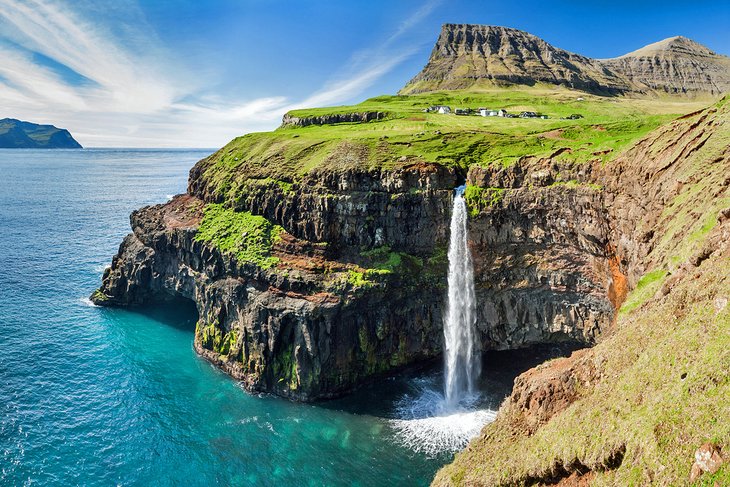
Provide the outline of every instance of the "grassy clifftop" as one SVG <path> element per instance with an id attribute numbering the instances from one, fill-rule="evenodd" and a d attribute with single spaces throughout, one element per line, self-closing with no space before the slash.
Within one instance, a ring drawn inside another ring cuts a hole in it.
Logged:
<path id="1" fill-rule="evenodd" d="M 467 169 L 469 165 L 514 164 L 523 156 L 545 157 L 578 162 L 613 159 L 626 147 L 653 129 L 679 115 L 698 109 L 701 105 L 675 100 L 651 100 L 597 97 L 574 91 L 536 88 L 529 90 L 498 90 L 475 92 L 442 92 L 405 96 L 380 96 L 352 106 L 298 110 L 288 113 L 292 117 L 303 118 L 354 113 L 379 112 L 387 114 L 386 119 L 361 123 L 346 123 L 304 126 L 284 126 L 271 132 L 249 134 L 235 139 L 204 162 L 204 178 L 222 195 L 246 179 L 272 179 L 289 183 L 295 182 L 312 170 L 332 168 L 391 169 L 418 162 L 430 162 Z M 547 115 L 549 119 L 534 119 L 468 116 L 450 114 L 424 113 L 424 109 L 434 105 L 447 105 L 453 108 L 503 108 L 516 115 L 525 110 Z M 581 115 L 579 119 L 566 119 L 572 114 Z"/>

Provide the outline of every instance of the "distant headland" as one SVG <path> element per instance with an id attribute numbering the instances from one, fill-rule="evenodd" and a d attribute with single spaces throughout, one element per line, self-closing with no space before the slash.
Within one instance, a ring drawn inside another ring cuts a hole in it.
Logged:
<path id="1" fill-rule="evenodd" d="M 41 125 L 29 122 L 22 121 L 15 119 L 6 118 L 0 120 L 0 148 L 24 148 L 47 149 L 73 149 L 82 147 L 73 137 L 68 130 L 59 128 L 52 125 Z"/>

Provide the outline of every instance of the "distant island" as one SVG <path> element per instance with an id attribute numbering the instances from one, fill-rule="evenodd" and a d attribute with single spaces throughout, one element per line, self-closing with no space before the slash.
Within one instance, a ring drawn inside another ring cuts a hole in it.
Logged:
<path id="1" fill-rule="evenodd" d="M 73 137 L 68 130 L 59 128 L 52 125 L 41 125 L 29 122 L 26 122 L 15 119 L 5 118 L 0 121 L 0 148 L 24 148 L 47 149 L 74 149 L 82 147 Z"/>

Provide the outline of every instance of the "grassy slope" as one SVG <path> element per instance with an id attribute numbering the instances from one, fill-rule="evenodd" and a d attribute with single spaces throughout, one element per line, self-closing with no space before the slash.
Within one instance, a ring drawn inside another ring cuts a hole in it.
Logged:
<path id="1" fill-rule="evenodd" d="M 304 117 L 338 113 L 381 111 L 390 114 L 384 121 L 301 127 L 284 127 L 272 132 L 249 134 L 235 139 L 211 158 L 205 177 L 224 195 L 247 179 L 269 178 L 293 183 L 313 169 L 330 167 L 393 168 L 418 161 L 432 162 L 465 168 L 473 164 L 513 164 L 524 155 L 546 157 L 563 148 L 571 149 L 557 157 L 578 162 L 596 159 L 610 160 L 629 144 L 675 116 L 701 107 L 695 104 L 670 100 L 638 100 L 623 98 L 603 98 L 567 90 L 501 90 L 476 92 L 447 92 L 405 96 L 383 96 L 370 99 L 358 105 L 292 111 L 293 116 Z M 510 112 L 535 111 L 549 115 L 550 119 L 515 119 L 423 113 L 423 108 L 436 104 L 474 108 L 505 108 Z M 574 113 L 584 115 L 580 120 L 560 120 Z"/>
<path id="2" fill-rule="evenodd" d="M 268 268 L 277 264 L 279 259 L 271 256 L 272 248 L 283 228 L 270 222 L 262 216 L 253 215 L 247 212 L 237 212 L 217 204 L 207 204 L 204 210 L 204 215 L 195 238 L 199 241 L 211 243 L 222 252 L 234 254 L 240 262 L 252 262 L 263 268 Z"/>
<path id="3" fill-rule="evenodd" d="M 647 275 L 629 298 L 612 335 L 593 349 L 605 380 L 585 386 L 581 399 L 529 437 L 515 433 L 507 422 L 499 419 L 485 431 L 489 438 L 479 440 L 440 473 L 436 482 L 496 484 L 547 471 L 557 462 L 569 464 L 575 460 L 598 467 L 615 448 L 626 446 L 625 459 L 619 469 L 597 473 L 594 482 L 599 485 L 681 484 L 687 477 L 694 449 L 708 439 L 730 445 L 730 380 L 730 306 L 717 313 L 715 299 L 730 296 L 730 258 L 718 255 L 701 265 L 696 277 L 681 280 L 666 298 L 651 299 L 667 274 L 694 252 L 714 226 L 718 207 L 730 202 L 713 199 L 709 178 L 694 177 L 703 174 L 703 160 L 699 154 L 684 179 L 692 182 L 667 207 L 664 239 L 657 242 L 657 254 L 663 257 L 652 262 Z M 379 167 L 390 168 L 420 160 L 464 167 L 473 164 L 512 164 L 525 155 L 547 156 L 566 146 L 573 151 L 559 156 L 575 162 L 598 159 L 609 162 L 632 143 L 677 114 L 688 113 L 700 106 L 674 101 L 600 98 L 565 90 L 539 91 L 502 90 L 473 93 L 457 92 L 374 98 L 356 106 L 294 111 L 292 115 L 302 117 L 338 113 L 385 111 L 390 118 L 379 122 L 286 128 L 238 137 L 213 157 L 205 175 L 232 198 L 244 180 L 257 179 L 277 183 L 285 192 L 306 173 L 315 168 Z M 436 104 L 466 107 L 507 108 L 511 113 L 529 109 L 551 115 L 549 120 L 499 119 L 422 113 L 422 108 Z M 347 274 L 352 285 L 362 285 L 371 275 L 357 271 Z M 711 479 L 730 484 L 730 470 L 727 466 Z M 384 269 L 402 258 L 385 253 L 382 257 Z M 585 116 L 579 120 L 558 120 L 574 112 Z M 500 196 L 492 193 L 471 195 L 489 201 Z M 713 143 L 722 145 L 729 135 L 725 132 Z"/>

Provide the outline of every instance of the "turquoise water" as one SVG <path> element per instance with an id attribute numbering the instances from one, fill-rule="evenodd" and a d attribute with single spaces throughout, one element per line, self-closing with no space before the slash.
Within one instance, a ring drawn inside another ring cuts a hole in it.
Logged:
<path id="1" fill-rule="evenodd" d="M 192 345 L 196 311 L 189 303 L 135 310 L 92 308 L 84 298 L 99 286 L 101 273 L 129 229 L 128 214 L 142 205 L 163 202 L 172 194 L 184 192 L 189 168 L 209 151 L 157 151 L 89 150 L 56 151 L 0 150 L 0 417 L 0 485 L 425 485 L 450 456 L 428 457 L 401 446 L 388 420 L 394 416 L 393 405 L 420 380 L 439 381 L 439 367 L 380 380 L 344 399 L 313 405 L 296 404 L 273 397 L 248 395 L 238 384 L 195 355 Z M 496 405 L 502 399 L 519 368 L 512 359 L 495 357 L 484 370 L 490 379 L 482 384 Z"/>

